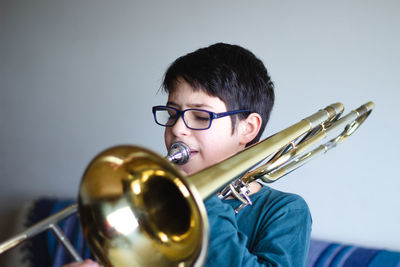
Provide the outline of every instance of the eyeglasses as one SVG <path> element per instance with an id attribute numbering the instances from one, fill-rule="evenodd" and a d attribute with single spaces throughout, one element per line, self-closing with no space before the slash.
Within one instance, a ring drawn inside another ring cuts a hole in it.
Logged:
<path id="1" fill-rule="evenodd" d="M 241 113 L 250 112 L 249 110 L 236 110 L 219 113 L 216 113 L 205 110 L 199 109 L 186 109 L 182 111 L 170 106 L 155 106 L 151 109 L 154 115 L 155 122 L 159 125 L 167 127 L 170 127 L 174 125 L 181 116 L 185 124 L 189 129 L 196 130 L 205 130 L 210 128 L 212 123 L 213 119 L 216 119 Z"/>

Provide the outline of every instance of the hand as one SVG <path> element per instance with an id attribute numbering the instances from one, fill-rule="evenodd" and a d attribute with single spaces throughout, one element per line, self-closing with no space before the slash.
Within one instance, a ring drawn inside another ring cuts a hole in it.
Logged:
<path id="1" fill-rule="evenodd" d="M 99 267 L 99 264 L 96 262 L 90 259 L 88 259 L 83 262 L 75 262 L 65 265 L 62 266 L 64 267 Z"/>

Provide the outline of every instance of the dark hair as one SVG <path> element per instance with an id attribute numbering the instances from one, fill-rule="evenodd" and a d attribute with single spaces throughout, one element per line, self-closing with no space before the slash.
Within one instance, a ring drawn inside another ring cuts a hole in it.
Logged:
<path id="1" fill-rule="evenodd" d="M 202 48 L 177 59 L 170 65 L 165 74 L 162 86 L 165 91 L 169 93 L 173 92 L 179 79 L 182 78 L 195 90 L 201 90 L 210 95 L 220 98 L 226 105 L 228 110 L 243 109 L 247 109 L 257 113 L 262 117 L 262 124 L 258 134 L 248 145 L 258 142 L 265 128 L 270 116 L 274 101 L 274 85 L 264 64 L 251 51 L 239 46 L 222 43 L 218 43 L 208 47 Z M 245 113 L 232 116 L 232 133 L 234 133 L 237 115 L 239 120 L 245 118 L 251 113 Z"/>

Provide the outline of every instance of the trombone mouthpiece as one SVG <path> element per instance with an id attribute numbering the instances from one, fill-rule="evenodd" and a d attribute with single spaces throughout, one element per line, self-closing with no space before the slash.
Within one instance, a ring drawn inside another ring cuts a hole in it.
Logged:
<path id="1" fill-rule="evenodd" d="M 168 152 L 167 159 L 169 161 L 176 164 L 181 165 L 185 164 L 189 159 L 190 154 L 190 150 L 188 146 L 182 142 L 177 142 L 172 144 Z"/>

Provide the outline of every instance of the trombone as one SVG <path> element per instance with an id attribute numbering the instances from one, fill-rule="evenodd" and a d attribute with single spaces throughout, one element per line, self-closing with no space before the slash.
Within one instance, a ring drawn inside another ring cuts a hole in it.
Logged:
<path id="1" fill-rule="evenodd" d="M 259 179 L 269 183 L 277 180 L 314 158 L 326 152 L 347 138 L 364 122 L 374 107 L 373 102 L 368 102 L 341 118 L 344 108 L 342 104 L 335 103 L 323 109 L 229 158 L 217 164 L 187 177 L 173 164 L 151 151 L 137 146 L 118 146 L 107 149 L 96 156 L 87 167 L 80 184 L 78 204 L 66 211 L 60 211 L 60 217 L 77 209 L 84 235 L 94 255 L 105 266 L 202 266 L 205 260 L 208 243 L 208 223 L 206 210 L 203 201 L 221 189 L 220 198 L 232 195 L 243 201 L 242 208 L 250 204 L 246 198 L 246 186 L 251 182 Z M 26 239 L 49 228 L 40 223 L 30 228 L 29 234 L 21 234 L 0 245 L 0 253 L 17 245 Z M 167 158 L 186 158 L 189 154 L 184 145 L 178 145 L 173 148 Z M 321 145 L 317 144 L 339 129 L 340 134 Z M 55 223 L 51 217 L 47 219 L 51 225 Z M 266 163 L 256 167 L 267 159 Z"/>

